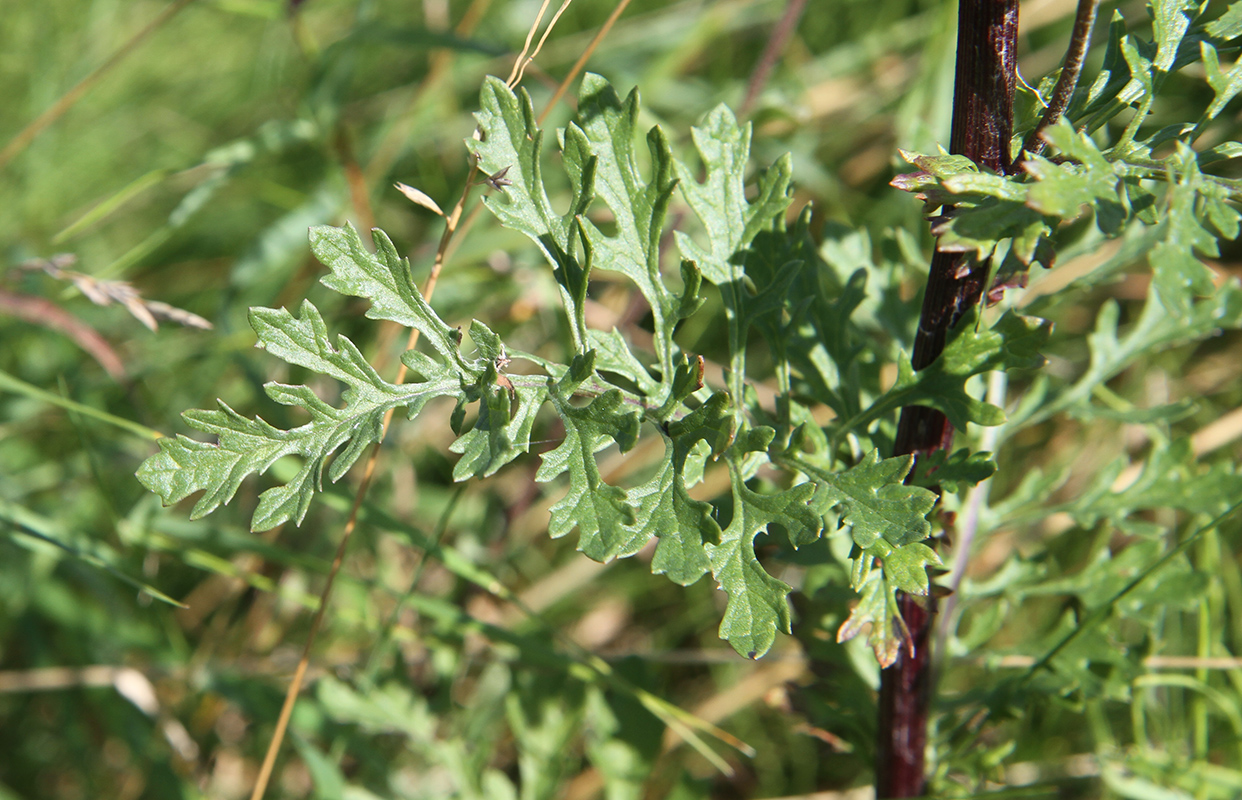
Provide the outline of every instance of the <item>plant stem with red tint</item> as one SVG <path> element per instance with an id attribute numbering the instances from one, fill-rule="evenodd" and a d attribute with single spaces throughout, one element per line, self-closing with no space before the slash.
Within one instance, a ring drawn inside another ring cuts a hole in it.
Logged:
<path id="1" fill-rule="evenodd" d="M 1011 169 L 1010 152 L 1018 12 L 1018 0 L 961 0 L 950 150 L 1000 174 Z M 899 608 L 911 638 L 893 665 L 881 672 L 876 770 L 876 798 L 918 797 L 924 795 L 926 782 L 924 762 L 930 700 L 931 653 L 930 642 L 936 607 L 931 597 L 918 599 L 899 593 Z M 915 370 L 927 367 L 942 353 L 948 332 L 964 313 L 980 301 L 988 277 L 989 263 L 972 258 L 969 254 L 934 253 L 912 357 Z M 939 411 L 913 405 L 902 410 L 895 445 L 895 454 L 926 454 L 952 446 L 953 428 Z"/>

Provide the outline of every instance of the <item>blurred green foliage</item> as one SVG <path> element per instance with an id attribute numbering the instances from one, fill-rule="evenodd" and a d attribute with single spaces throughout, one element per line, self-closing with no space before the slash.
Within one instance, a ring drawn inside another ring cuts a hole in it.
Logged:
<path id="1" fill-rule="evenodd" d="M 292 15 L 280 1 L 197 0 L 152 33 L 0 170 L 0 750 L 0 798 L 247 797 L 350 505 L 354 476 L 329 489 L 300 527 L 248 532 L 263 479 L 246 482 L 233 506 L 191 523 L 186 505 L 163 510 L 132 476 L 160 433 L 184 432 L 178 413 L 225 397 L 236 410 L 286 428 L 306 420 L 264 396 L 262 383 L 315 380 L 254 350 L 246 309 L 311 301 L 388 376 L 400 349 L 356 302 L 323 289 L 305 230 L 319 224 L 381 225 L 425 279 L 442 222 L 389 187 L 398 180 L 452 207 L 471 166 L 465 149 L 485 74 L 507 75 L 538 9 L 537 2 L 308 0 Z M 715 638 L 723 600 L 704 580 L 686 589 L 653 578 L 641 558 L 599 566 L 545 534 L 551 495 L 534 482 L 534 457 L 483 481 L 453 484 L 449 402 L 390 432 L 269 797 L 771 797 L 869 784 L 877 669 L 864 643 L 832 640 L 849 611 L 848 536 L 788 554 L 781 578 L 794 585 L 794 633 L 757 664 L 739 659 Z M 1032 309 L 1056 322 L 1047 376 L 1012 385 L 1014 435 L 991 442 L 1001 467 L 977 511 L 947 495 L 959 520 L 977 512 L 979 535 L 943 639 L 933 759 L 943 797 L 1012 789 L 1006 796 L 1235 797 L 1242 789 L 1242 694 L 1234 655 L 1242 645 L 1238 520 L 1205 530 L 1207 518 L 1236 499 L 1239 338 L 1202 321 L 1193 338 L 1161 332 L 1142 260 L 1152 241 L 1103 242 L 1087 221 L 1065 224 L 1056 281 L 1082 267 L 1073 293 L 1030 290 Z M 955 3 L 835 0 L 810 5 L 753 109 L 755 164 L 793 152 L 796 209 L 811 201 L 825 260 L 843 271 L 868 264 L 874 291 L 861 308 L 894 349 L 908 345 L 930 240 L 917 203 L 890 188 L 898 148 L 929 154 L 948 137 Z M 738 106 L 783 3 L 635 0 L 589 62 L 623 92 L 642 88 L 642 130 L 658 123 L 679 145 L 717 102 Z M 0 28 L 1 147 L 168 6 L 152 1 L 7 3 Z M 457 240 L 433 303 L 451 325 L 479 318 L 520 348 L 559 358 L 566 334 L 555 287 L 537 253 L 483 212 Z M 118 305 L 94 306 L 77 287 L 24 265 L 64 252 L 77 256 L 73 270 L 206 317 L 214 332 L 164 322 L 152 333 Z M 568 9 L 523 82 L 540 110 L 613 6 L 580 0 Z M 1034 8 L 1023 21 L 1022 72 L 1032 84 L 1058 64 L 1074 9 L 1064 1 Z M 1200 66 L 1170 74 L 1145 129 L 1197 119 L 1215 95 Z M 593 287 L 595 326 L 643 330 L 643 308 L 623 285 L 602 279 Z M 722 726 L 752 751 L 666 734 L 675 706 Z M 686 348 L 721 359 L 720 298 L 678 333 Z M 1038 413 L 1049 393 L 1068 385 L 1088 399 L 1073 416 Z M 1204 135 L 1204 149 L 1238 139 L 1236 101 Z M 601 470 L 620 477 L 653 462 L 604 454 Z M 1239 272 L 1235 245 L 1210 262 L 1216 281 Z M 550 451 L 562 434 L 549 419 L 534 429 Z M 1124 597 L 1117 594 L 1158 561 L 1167 565 Z M 1141 31 L 1143 6 L 1126 2 L 1120 10 Z M 295 466 L 278 461 L 272 472 L 287 481 Z M 1049 670 L 1031 668 L 1058 646 Z M 1227 159 L 1209 169 L 1236 178 Z"/>

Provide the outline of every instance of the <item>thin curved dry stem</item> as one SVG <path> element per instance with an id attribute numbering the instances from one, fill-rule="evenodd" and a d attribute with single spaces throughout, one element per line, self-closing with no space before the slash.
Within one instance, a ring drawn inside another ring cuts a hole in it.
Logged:
<path id="1" fill-rule="evenodd" d="M 101 334 L 89 325 L 45 298 L 13 293 L 0 289 L 0 316 L 6 315 L 62 333 L 90 355 L 117 382 L 126 380 L 126 368 L 123 360 Z"/>
<path id="2" fill-rule="evenodd" d="M 352 206 L 362 229 L 369 230 L 375 226 L 374 215 L 367 188 L 367 181 L 363 171 L 356 158 L 348 130 L 341 124 L 338 128 L 335 141 L 337 154 L 340 161 L 348 189 Z"/>
<path id="3" fill-rule="evenodd" d="M 1043 132 L 1058 121 L 1070 103 L 1081 74 L 1099 5 L 1099 0 L 1079 0 L 1070 44 L 1067 50 L 1062 69 L 1051 98 L 1039 123 L 1029 133 L 1023 143 L 1023 155 L 1038 155 L 1046 146 L 1041 137 Z"/>
<path id="4" fill-rule="evenodd" d="M 294 707 L 309 665 L 310 653 L 320 628 L 335 579 L 343 560 L 347 545 L 356 526 L 357 514 L 372 479 L 377 461 L 378 443 L 372 449 L 341 540 L 333 560 L 326 584 L 304 645 L 303 651 L 288 690 L 273 734 L 251 796 L 251 800 L 260 800 L 264 795 Z M 391 413 L 384 418 L 385 429 L 391 417 Z"/>
<path id="5" fill-rule="evenodd" d="M 620 0 L 558 87 L 551 99 L 536 121 L 541 126 L 548 115 L 564 96 L 572 82 L 576 79 L 595 50 L 609 32 L 629 4 L 631 0 Z"/>
<path id="6" fill-rule="evenodd" d="M 538 19 L 528 35 L 523 53 L 516 63 L 514 69 L 506 83 L 513 90 L 521 81 L 527 66 L 536 58 L 555 26 L 566 9 L 572 4 L 573 0 L 564 0 L 544 31 L 533 51 L 527 57 L 526 52 L 529 48 L 530 40 L 538 23 Z M 541 18 L 548 4 L 546 0 L 541 7 L 539 17 Z"/>
<path id="7" fill-rule="evenodd" d="M 148 24 L 132 36 L 99 66 L 70 89 L 51 106 L 19 132 L 0 152 L 0 170 L 4 167 L 38 136 L 46 128 L 55 122 L 71 108 L 97 83 L 110 71 L 134 51 L 141 42 L 163 26 L 194 0 L 179 0 L 167 7 Z"/>
<path id="8" fill-rule="evenodd" d="M 449 243 L 444 256 L 445 261 L 451 260 L 462 241 L 468 234 L 480 215 L 484 207 L 481 205 L 475 205 L 465 217 L 458 227 L 458 232 Z"/>
<path id="9" fill-rule="evenodd" d="M 509 76 L 506 80 L 506 84 L 511 88 L 516 84 L 516 80 L 522 67 L 540 23 L 550 3 L 550 0 L 543 0 L 537 13 L 534 21 L 528 31 L 526 39 L 522 50 L 518 57 L 515 61 Z"/>

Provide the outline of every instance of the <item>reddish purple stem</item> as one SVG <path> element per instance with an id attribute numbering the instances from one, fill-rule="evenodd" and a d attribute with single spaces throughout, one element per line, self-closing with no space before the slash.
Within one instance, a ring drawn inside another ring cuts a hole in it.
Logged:
<path id="1" fill-rule="evenodd" d="M 1018 0 L 961 0 L 951 141 L 950 149 L 997 173 L 1008 173 L 1011 168 L 1012 110 L 1016 79 L 1015 54 L 1018 23 Z M 876 771 L 876 798 L 902 798 L 923 796 L 926 786 L 924 758 L 930 700 L 931 653 L 930 646 L 935 610 L 934 600 L 898 594 L 900 612 L 911 637 L 894 664 L 881 674 Z M 912 358 L 915 370 L 929 366 L 943 351 L 948 332 L 964 313 L 981 300 L 990 265 L 966 255 L 936 252 L 933 257 Z M 894 449 L 896 454 L 925 454 L 952 446 L 953 428 L 939 411 L 913 405 L 902 410 Z"/>

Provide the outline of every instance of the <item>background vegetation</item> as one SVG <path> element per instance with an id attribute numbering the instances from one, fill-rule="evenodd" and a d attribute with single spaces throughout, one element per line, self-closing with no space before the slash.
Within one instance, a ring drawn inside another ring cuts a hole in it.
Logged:
<path id="1" fill-rule="evenodd" d="M 247 529 L 263 480 L 245 483 L 234 504 L 194 523 L 143 490 L 132 474 L 154 448 L 151 431 L 185 432 L 178 413 L 226 398 L 234 409 L 286 427 L 302 421 L 262 393 L 263 382 L 307 379 L 253 348 L 248 306 L 295 307 L 306 296 L 389 377 L 402 343 L 362 316 L 366 305 L 323 289 L 305 230 L 318 223 L 384 227 L 424 279 L 439 241 L 443 222 L 390 188 L 395 180 L 415 185 L 448 209 L 461 193 L 470 165 L 465 148 L 484 75 L 507 75 L 538 10 L 537 2 L 387 2 L 307 0 L 292 15 L 281 1 L 192 1 L 132 48 L 125 42 L 170 6 L 146 2 L 51 0 L 8 7 L 0 31 L 0 142 L 6 142 L 118 50 L 126 57 L 0 169 L 0 680 L 0 798 L 247 796 L 345 519 L 356 474 L 329 490 L 301 524 L 254 535 Z M 877 667 L 865 643 L 832 640 L 853 599 L 843 563 L 784 566 L 780 578 L 795 585 L 795 632 L 756 664 L 739 658 L 716 636 L 723 600 L 704 580 L 686 590 L 651 575 L 643 556 L 599 566 L 544 533 L 557 492 L 533 481 L 538 459 L 525 458 L 488 480 L 453 484 L 449 403 L 391 431 L 269 797 L 774 797 L 823 790 L 847 796 L 870 783 Z M 1237 521 L 1207 534 L 1119 605 L 1110 598 L 1222 503 L 1242 496 L 1236 459 L 1239 337 L 1225 331 L 1204 341 L 1143 340 L 1116 377 L 1091 392 L 1111 413 L 1049 416 L 1002 443 L 999 475 L 977 509 L 980 527 L 954 611 L 946 614 L 934 746 L 943 796 L 1232 797 L 1242 791 L 1241 580 Z M 690 126 L 721 101 L 753 122 L 756 164 L 793 152 L 796 211 L 811 202 L 827 262 L 866 265 L 894 307 L 871 309 L 895 344 L 909 342 L 931 242 L 917 202 L 889 187 L 898 148 L 928 153 L 947 140 L 956 3 L 840 0 L 811 4 L 759 94 L 746 99 L 783 2 L 634 2 L 591 57 L 589 69 L 643 95 L 642 129 L 658 123 L 684 152 Z M 477 317 L 529 352 L 565 338 L 557 291 L 536 252 L 471 204 L 434 298 L 439 316 L 455 324 Z M 1099 310 L 1115 307 L 1124 329 L 1140 316 L 1149 279 L 1137 253 L 1104 249 L 1084 232 L 1085 244 L 1035 280 L 1025 304 L 1105 262 L 1114 277 L 1037 307 L 1058 326 L 1047 351 L 1054 380 L 1083 374 Z M 523 81 L 540 111 L 614 6 L 579 0 L 564 15 Z M 127 280 L 143 295 L 210 320 L 212 332 L 166 320 L 152 333 L 121 306 L 90 303 L 91 282 L 29 267 L 60 252 L 77 256 L 71 268 L 96 280 Z M 1073 4 L 1052 0 L 1023 8 L 1021 72 L 1035 83 L 1064 53 Z M 645 307 L 606 274 L 592 285 L 592 326 L 642 333 Z M 1199 67 L 1171 76 L 1152 124 L 1196 118 L 1213 96 Z M 649 712 L 657 696 L 737 738 L 690 748 Z M 677 334 L 685 349 L 721 360 L 718 298 L 714 307 Z M 1018 681 L 1073 625 L 1090 624 L 1055 674 Z M 601 469 L 618 480 L 645 462 L 606 453 Z M 1238 138 L 1234 109 L 1203 146 Z M 1238 271 L 1236 250 L 1211 262 L 1220 283 Z M 1145 27 L 1142 5 L 1122 3 L 1133 29 Z M 550 421 L 535 428 L 549 451 L 560 433 Z M 1117 497 L 1112 515 L 1085 501 Z M 570 110 L 558 105 L 546 127 L 565 123 Z"/>

